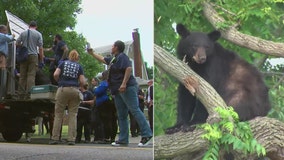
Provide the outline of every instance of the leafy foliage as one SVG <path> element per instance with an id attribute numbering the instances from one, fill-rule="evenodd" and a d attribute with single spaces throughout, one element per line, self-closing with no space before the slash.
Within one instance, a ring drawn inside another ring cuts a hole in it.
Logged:
<path id="1" fill-rule="evenodd" d="M 2 0 L 0 3 L 0 17 L 1 23 L 6 24 L 7 21 L 5 13 L 5 9 L 16 15 L 23 20 L 28 23 L 32 20 L 36 20 L 38 25 L 38 30 L 42 33 L 44 42 L 44 48 L 50 48 L 53 43 L 53 39 L 54 35 L 58 34 L 62 35 L 63 39 L 66 43 L 69 49 L 69 50 L 76 49 L 80 55 L 80 59 L 79 63 L 81 63 L 84 69 L 85 76 L 90 79 L 100 72 L 104 69 L 103 65 L 88 55 L 85 50 L 85 45 L 87 41 L 83 35 L 77 33 L 73 30 L 76 24 L 76 16 L 81 13 L 82 9 L 78 6 L 81 4 L 81 0 L 26 0 L 16 1 L 6 0 Z M 53 52 L 45 52 L 45 56 L 51 57 Z M 48 64 L 46 64 L 43 71 L 48 72 Z"/>
<path id="2" fill-rule="evenodd" d="M 154 101 L 155 99 L 155 109 L 154 116 L 155 121 L 154 126 L 155 130 L 154 135 L 159 135 L 163 133 L 165 128 L 166 128 L 174 124 L 173 118 L 174 119 L 176 119 L 176 109 L 172 107 L 175 103 L 176 105 L 177 98 L 175 92 L 177 85 L 176 81 L 172 78 L 168 76 L 165 75 L 167 74 L 163 74 L 162 75 L 163 71 L 157 68 L 155 68 L 155 74 L 156 72 L 154 84 L 155 88 Z M 158 72 L 161 76 L 156 76 Z M 157 113 L 156 110 L 160 110 Z M 157 92 L 157 90 L 159 91 L 161 92 Z M 156 107 L 158 106 L 159 108 Z"/>
<path id="3" fill-rule="evenodd" d="M 104 69 L 104 65 L 96 60 L 86 53 L 85 48 L 87 41 L 84 36 L 73 31 L 76 24 L 76 19 L 77 15 L 81 13 L 83 9 L 78 6 L 81 4 L 82 0 L 23 0 L 19 1 L 11 0 L 2 0 L 0 3 L 0 23 L 6 24 L 7 21 L 5 13 L 5 9 L 16 15 L 23 20 L 28 23 L 32 20 L 36 20 L 38 25 L 38 30 L 42 33 L 44 42 L 44 48 L 50 48 L 53 43 L 53 39 L 54 35 L 58 34 L 62 35 L 63 39 L 66 43 L 69 49 L 69 50 L 76 49 L 80 55 L 80 59 L 79 63 L 83 65 L 85 75 L 89 80 L 93 77 L 99 72 L 102 72 Z M 149 67 L 147 69 L 149 77 L 153 78 L 153 68 Z M 50 57 L 54 53 L 50 52 L 45 52 L 45 56 Z M 43 70 L 48 73 L 48 63 Z"/>
<path id="4" fill-rule="evenodd" d="M 274 117 L 282 121 L 284 121 L 284 103 L 283 99 L 284 99 L 283 93 L 284 91 L 283 80 L 284 80 L 283 76 L 283 72 L 284 68 L 283 64 L 273 66 L 268 62 L 266 62 L 265 66 L 269 72 L 265 73 L 266 77 L 267 80 L 271 87 L 270 90 L 270 98 L 272 103 L 273 109 L 270 111 L 268 116 L 270 117 Z M 270 74 L 273 73 L 275 74 Z"/>
<path id="5" fill-rule="evenodd" d="M 221 118 L 220 122 L 211 124 L 206 123 L 201 125 L 200 128 L 202 128 L 207 132 L 201 137 L 209 141 L 210 145 L 208 150 L 205 154 L 203 158 L 205 160 L 210 159 L 214 160 L 218 160 L 219 154 L 222 149 L 225 149 L 227 153 L 231 150 L 236 150 L 244 152 L 247 155 L 251 153 L 255 153 L 256 152 L 258 156 L 265 156 L 266 152 L 264 147 L 263 147 L 254 139 L 249 123 L 245 122 L 239 122 L 238 114 L 234 111 L 233 107 L 225 108 L 220 107 L 216 107 L 215 110 L 219 114 Z"/>
<path id="6" fill-rule="evenodd" d="M 154 75 L 153 74 L 154 70 L 153 66 L 148 66 L 148 64 L 149 63 L 145 62 L 146 70 L 148 75 L 148 79 L 154 79 Z"/>

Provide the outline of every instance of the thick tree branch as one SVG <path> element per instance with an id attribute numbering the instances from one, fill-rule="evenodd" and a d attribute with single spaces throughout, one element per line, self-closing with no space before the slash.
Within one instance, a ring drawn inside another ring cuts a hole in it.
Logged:
<path id="1" fill-rule="evenodd" d="M 155 65 L 162 69 L 179 80 L 179 81 L 185 85 L 188 85 L 188 83 L 184 81 L 187 77 L 191 77 L 190 81 L 197 81 L 198 85 L 199 86 L 195 86 L 195 82 L 193 84 L 191 87 L 194 88 L 196 97 L 202 102 L 208 111 L 210 116 L 217 117 L 214 112 L 214 107 L 219 106 L 226 107 L 225 103 L 222 99 L 211 86 L 193 71 L 188 67 L 188 65 L 179 60 L 175 57 L 168 53 L 162 48 L 154 44 L 154 59 Z M 207 148 L 208 142 L 200 138 L 200 134 L 201 136 L 204 130 L 197 129 L 192 132 L 180 133 L 176 133 L 172 135 L 166 135 L 155 137 L 154 150 L 154 155 L 155 159 L 169 158 L 178 159 L 199 159 Z M 284 159 L 284 124 L 277 120 L 265 117 L 260 117 L 249 121 L 254 135 L 258 142 L 263 145 L 266 149 L 268 157 L 273 160 L 279 160 Z M 237 153 L 235 159 L 244 159 L 245 155 Z M 252 155 L 251 157 L 256 157 L 256 155 Z"/>
<path id="2" fill-rule="evenodd" d="M 211 4 L 212 3 L 204 2 L 203 5 L 203 12 L 208 21 L 212 24 L 214 28 L 218 29 L 221 33 L 223 38 L 239 46 L 247 48 L 255 51 L 258 52 L 273 56 L 282 57 L 284 57 L 284 43 L 279 43 L 266 40 L 256 37 L 244 34 L 240 32 L 235 28 L 234 27 L 222 29 L 216 27 L 220 24 L 225 23 L 225 22 L 224 18 L 220 17 Z"/>
<path id="3" fill-rule="evenodd" d="M 205 81 L 198 75 L 193 72 L 189 67 L 188 65 L 174 57 L 173 55 L 169 54 L 164 54 L 165 50 L 159 46 L 155 45 L 154 48 L 154 53 L 155 51 L 154 57 L 155 65 L 170 73 L 170 74 L 176 78 L 188 88 L 192 87 L 196 91 L 195 96 L 205 105 L 210 117 L 210 115 L 214 117 L 213 115 L 215 114 L 214 109 L 212 106 L 217 107 L 215 106 L 226 107 L 226 104 L 212 86 Z M 192 81 L 197 81 L 191 86 L 189 86 L 190 81 L 188 77 L 191 77 Z M 198 88 L 196 88 L 196 83 L 198 84 Z"/>

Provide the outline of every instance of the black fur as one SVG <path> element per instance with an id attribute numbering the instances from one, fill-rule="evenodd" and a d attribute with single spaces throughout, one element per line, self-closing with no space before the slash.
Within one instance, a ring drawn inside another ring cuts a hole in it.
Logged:
<path id="1" fill-rule="evenodd" d="M 220 32 L 214 31 L 208 34 L 197 32 L 189 32 L 183 24 L 177 24 L 177 31 L 181 38 L 178 45 L 177 50 L 178 58 L 183 59 L 186 55 L 186 61 L 191 68 L 215 88 L 215 89 L 225 101 L 228 106 L 232 106 L 239 115 L 240 120 L 243 121 L 252 119 L 258 116 L 266 116 L 270 109 L 270 105 L 268 95 L 268 89 L 264 82 L 261 74 L 255 67 L 239 57 L 237 54 L 224 48 L 218 43 L 216 42 L 221 36 Z M 182 130 L 189 131 L 194 129 L 192 125 L 206 122 L 208 114 L 203 104 L 190 94 L 190 93 L 181 83 L 178 88 L 178 103 L 177 110 L 178 112 L 176 125 L 166 130 L 166 133 L 170 134 Z"/>

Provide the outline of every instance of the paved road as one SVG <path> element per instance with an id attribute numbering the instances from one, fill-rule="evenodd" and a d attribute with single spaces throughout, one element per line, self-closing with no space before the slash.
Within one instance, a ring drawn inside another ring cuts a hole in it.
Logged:
<path id="1" fill-rule="evenodd" d="M 109 144 L 77 144 L 73 146 L 70 146 L 66 144 L 54 145 L 48 145 L 48 138 L 33 138 L 31 143 L 28 143 L 23 139 L 16 143 L 7 143 L 2 139 L 0 139 L 0 160 L 153 160 L 153 139 L 149 146 L 141 148 L 142 147 L 136 147 L 141 137 L 134 138 L 130 137 L 130 144 L 126 147 L 114 147 Z"/>

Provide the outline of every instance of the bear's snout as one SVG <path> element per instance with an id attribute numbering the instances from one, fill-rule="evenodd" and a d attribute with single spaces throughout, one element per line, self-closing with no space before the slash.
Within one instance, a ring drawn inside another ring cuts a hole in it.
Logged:
<path id="1" fill-rule="evenodd" d="M 204 48 L 198 48 L 194 56 L 193 55 L 193 59 L 196 63 L 201 64 L 205 63 L 206 61 L 206 53 Z"/>

